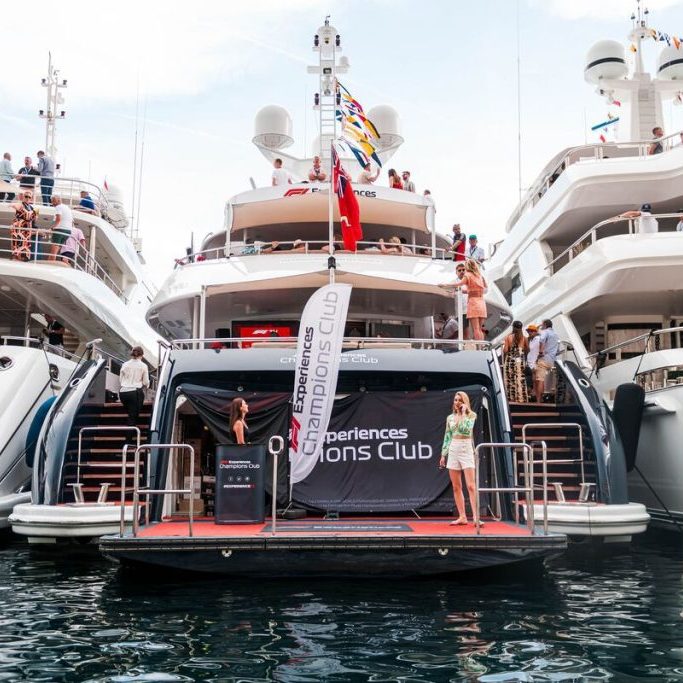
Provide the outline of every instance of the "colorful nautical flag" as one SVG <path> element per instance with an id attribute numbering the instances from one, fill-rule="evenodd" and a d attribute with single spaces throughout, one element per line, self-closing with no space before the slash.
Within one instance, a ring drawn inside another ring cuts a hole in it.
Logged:
<path id="1" fill-rule="evenodd" d="M 358 201 L 354 193 L 349 176 L 342 166 L 333 142 L 332 147 L 333 171 L 333 183 L 338 199 L 342 236 L 345 249 L 356 252 L 357 241 L 362 240 L 363 236 L 360 220 L 360 213 Z"/>
<path id="2" fill-rule="evenodd" d="M 341 122 L 342 137 L 350 147 L 359 163 L 363 167 L 368 163 L 368 159 L 373 159 L 381 168 L 382 164 L 377 152 L 380 136 L 372 121 L 366 116 L 362 106 L 341 83 L 337 82 L 338 103 L 337 108 L 337 120 Z"/>

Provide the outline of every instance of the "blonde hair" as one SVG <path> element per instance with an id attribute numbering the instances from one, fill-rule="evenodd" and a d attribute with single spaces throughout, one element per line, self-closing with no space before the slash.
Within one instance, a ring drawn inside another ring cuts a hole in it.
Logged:
<path id="1" fill-rule="evenodd" d="M 460 397 L 466 409 L 465 414 L 469 417 L 475 414 L 471 407 L 470 399 L 467 393 L 463 391 L 457 391 L 454 396 L 454 401 L 456 397 Z"/>
<path id="2" fill-rule="evenodd" d="M 473 259 L 467 259 L 466 264 L 466 271 L 473 273 L 475 275 L 479 276 L 481 275 L 479 266 L 477 262 Z"/>

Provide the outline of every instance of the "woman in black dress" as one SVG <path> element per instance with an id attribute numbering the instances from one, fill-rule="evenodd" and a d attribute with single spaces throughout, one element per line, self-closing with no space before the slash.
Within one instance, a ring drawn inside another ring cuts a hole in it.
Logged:
<path id="1" fill-rule="evenodd" d="M 245 445 L 248 441 L 249 432 L 246 419 L 249 409 L 247 402 L 243 399 L 238 397 L 233 400 L 230 407 L 230 434 L 234 441 L 238 445 Z"/>

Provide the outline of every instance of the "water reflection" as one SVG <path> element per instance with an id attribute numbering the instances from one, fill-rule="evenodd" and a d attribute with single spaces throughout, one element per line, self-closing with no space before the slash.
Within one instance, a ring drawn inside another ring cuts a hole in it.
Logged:
<path id="1" fill-rule="evenodd" d="M 518 681 L 683 680 L 681 553 L 678 537 L 650 537 L 630 551 L 602 556 L 576 554 L 553 561 L 545 571 L 511 576 L 507 573 L 445 580 L 391 581 L 246 581 L 205 579 L 193 577 L 171 580 L 120 572 L 107 562 L 60 557 L 35 558 L 21 545 L 0 550 L 0 571 L 5 578 L 0 590 L 0 680 L 89 681 L 424 681 Z"/>

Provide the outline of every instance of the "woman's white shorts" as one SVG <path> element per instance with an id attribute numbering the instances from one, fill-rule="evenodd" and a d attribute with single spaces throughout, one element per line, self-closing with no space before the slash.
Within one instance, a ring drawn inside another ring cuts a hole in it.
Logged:
<path id="1" fill-rule="evenodd" d="M 447 468 L 451 470 L 461 470 L 469 468 L 474 468 L 474 454 L 473 445 L 471 439 L 457 439 L 453 438 L 449 446 L 447 464 Z"/>

